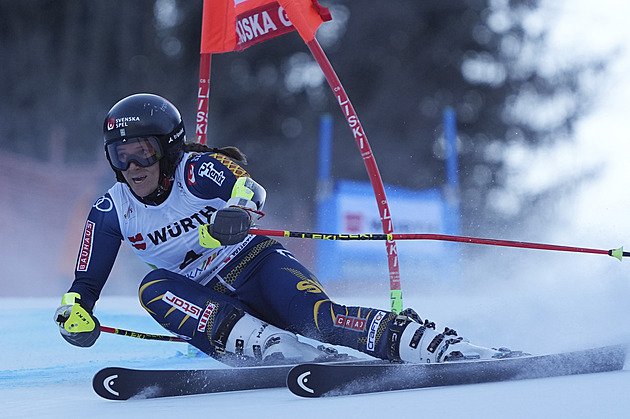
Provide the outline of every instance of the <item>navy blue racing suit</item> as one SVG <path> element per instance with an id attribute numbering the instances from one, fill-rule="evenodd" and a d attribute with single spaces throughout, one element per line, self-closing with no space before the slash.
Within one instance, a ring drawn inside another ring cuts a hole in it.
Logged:
<path id="1" fill-rule="evenodd" d="M 87 219 L 75 273 L 75 279 L 69 291 L 80 294 L 82 303 L 88 310 L 92 310 L 110 273 L 122 241 L 127 242 L 138 256 L 154 269 L 141 281 L 139 292 L 140 303 L 156 321 L 171 332 L 189 339 L 190 343 L 211 356 L 216 356 L 216 331 L 223 320 L 235 307 L 275 326 L 325 343 L 350 347 L 379 358 L 387 359 L 387 335 L 397 315 L 387 310 L 341 305 L 331 300 L 315 276 L 278 242 L 266 236 L 249 235 L 242 243 L 211 249 L 199 245 L 198 226 L 209 223 L 212 213 L 225 206 L 238 179 L 249 175 L 235 162 L 218 153 L 186 153 L 177 168 L 169 196 L 162 204 L 155 206 L 144 204 L 134 196 L 127 184 L 119 182 L 95 203 Z"/>

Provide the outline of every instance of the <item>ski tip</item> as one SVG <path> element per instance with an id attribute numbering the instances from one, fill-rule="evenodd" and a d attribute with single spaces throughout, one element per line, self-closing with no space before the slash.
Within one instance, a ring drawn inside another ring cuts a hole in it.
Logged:
<path id="1" fill-rule="evenodd" d="M 322 395 L 317 390 L 319 386 L 316 381 L 316 376 L 313 375 L 313 369 L 322 366 L 317 364 L 301 364 L 292 368 L 287 375 L 287 386 L 291 392 L 298 396 L 310 398 L 319 397 Z"/>
<path id="2" fill-rule="evenodd" d="M 93 378 L 92 383 L 94 391 L 101 397 L 110 400 L 128 400 L 131 396 L 124 391 L 119 379 L 121 374 L 124 374 L 128 369 L 116 367 L 107 367 L 97 372 Z"/>

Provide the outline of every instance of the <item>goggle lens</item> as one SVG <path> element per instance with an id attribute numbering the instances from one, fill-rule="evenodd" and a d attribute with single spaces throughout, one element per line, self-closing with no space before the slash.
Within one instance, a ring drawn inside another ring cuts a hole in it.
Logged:
<path id="1" fill-rule="evenodd" d="M 154 164 L 160 160 L 162 156 L 159 138 L 151 136 L 152 137 L 142 137 L 122 139 L 115 141 L 107 145 L 108 156 L 113 167 L 119 170 L 124 171 L 128 170 L 131 162 L 133 162 L 142 167 L 148 167 Z"/>

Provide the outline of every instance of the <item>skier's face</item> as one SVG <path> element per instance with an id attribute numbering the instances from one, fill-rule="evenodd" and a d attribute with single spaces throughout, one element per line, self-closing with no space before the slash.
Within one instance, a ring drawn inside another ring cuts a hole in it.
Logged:
<path id="1" fill-rule="evenodd" d="M 145 197 L 153 192 L 158 188 L 160 174 L 159 165 L 159 161 L 147 167 L 142 167 L 133 160 L 129 162 L 129 166 L 127 170 L 122 171 L 123 176 L 135 194 L 141 197 Z M 141 150 L 134 149 L 139 147 L 139 143 L 131 143 L 118 146 L 118 153 L 127 153 L 130 155 L 138 154 Z"/>

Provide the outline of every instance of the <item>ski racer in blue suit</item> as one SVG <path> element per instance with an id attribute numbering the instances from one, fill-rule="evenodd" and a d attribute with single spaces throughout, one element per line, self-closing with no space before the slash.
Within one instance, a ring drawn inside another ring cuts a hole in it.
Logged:
<path id="1" fill-rule="evenodd" d="M 489 358 L 500 355 L 500 351 L 472 345 L 448 328 L 438 332 L 433 323 L 421 320 L 412 310 L 398 314 L 382 309 L 342 305 L 332 301 L 315 276 L 279 243 L 269 237 L 248 234 L 262 214 L 267 192 L 243 170 L 244 156 L 236 147 L 216 149 L 185 141 L 185 129 L 179 112 L 167 99 L 151 94 L 137 94 L 126 97 L 114 105 L 106 116 L 103 129 L 105 153 L 118 181 L 93 205 L 86 222 L 73 281 L 54 317 L 63 338 L 73 345 L 85 347 L 93 345 L 100 333 L 100 325 L 94 313 L 94 308 L 111 270 L 122 242 L 126 242 L 143 261 L 154 269 L 139 283 L 140 304 L 163 327 L 205 353 L 226 363 L 287 361 L 300 362 L 325 359 L 331 351 L 299 341 L 297 334 L 328 344 L 350 347 L 375 357 L 395 361 L 432 362 L 466 358 Z"/>

